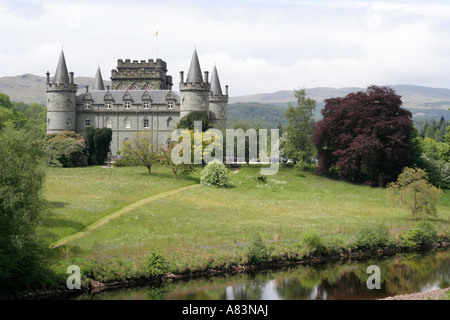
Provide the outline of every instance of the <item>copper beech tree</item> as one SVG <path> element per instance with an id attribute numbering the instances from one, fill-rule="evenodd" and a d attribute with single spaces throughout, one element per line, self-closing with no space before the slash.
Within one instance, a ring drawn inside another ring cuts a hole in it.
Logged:
<path id="1" fill-rule="evenodd" d="M 320 174 L 336 173 L 340 178 L 356 182 L 362 182 L 374 186 L 384 186 L 388 183 L 395 180 L 405 166 L 410 165 L 414 158 L 413 148 L 411 142 L 411 134 L 413 129 L 412 116 L 411 112 L 401 107 L 402 103 L 401 98 L 392 88 L 387 87 L 369 86 L 366 91 L 351 93 L 344 97 L 334 98 L 325 100 L 326 105 L 322 111 L 323 119 L 316 124 L 313 142 L 316 147 Z"/>

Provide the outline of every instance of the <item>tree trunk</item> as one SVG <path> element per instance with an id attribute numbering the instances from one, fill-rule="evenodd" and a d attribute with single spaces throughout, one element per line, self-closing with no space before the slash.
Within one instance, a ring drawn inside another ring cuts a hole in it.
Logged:
<path id="1" fill-rule="evenodd" d="M 146 166 L 147 168 L 150 175 L 152 173 L 151 170 L 152 165 L 148 165 Z"/>

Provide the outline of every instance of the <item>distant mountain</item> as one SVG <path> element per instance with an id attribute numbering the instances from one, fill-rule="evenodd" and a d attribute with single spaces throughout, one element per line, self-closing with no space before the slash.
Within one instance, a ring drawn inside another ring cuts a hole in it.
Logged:
<path id="1" fill-rule="evenodd" d="M 439 118 L 442 114 L 446 119 L 450 119 L 450 89 L 428 87 L 409 85 L 390 85 L 398 94 L 402 96 L 403 106 L 411 111 L 415 118 Z M 294 90 L 287 90 L 270 93 L 266 93 L 235 97 L 230 97 L 229 103 L 230 105 L 229 115 L 233 118 L 238 117 L 244 117 L 250 119 L 260 116 L 268 123 L 277 122 L 280 116 L 285 111 L 274 109 L 275 106 L 286 108 L 289 103 L 295 104 Z M 20 76 L 0 77 L 0 92 L 7 94 L 15 102 L 35 103 L 46 104 L 46 78 L 30 74 L 25 74 Z M 307 96 L 317 101 L 316 117 L 320 117 L 320 111 L 324 105 L 324 99 L 344 96 L 351 92 L 359 91 L 366 89 L 357 87 L 339 88 L 320 87 L 316 88 L 306 88 L 306 92 Z M 75 81 L 78 85 L 78 93 L 84 92 L 86 84 L 92 87 L 94 80 L 92 77 L 76 77 Z M 236 103 L 252 103 L 252 106 L 246 105 L 233 105 Z M 112 82 L 104 80 L 106 86 Z M 261 108 L 265 111 L 260 110 L 254 108 Z M 254 103 L 264 104 L 266 105 L 258 105 Z M 240 111 L 239 108 L 245 108 Z"/>
<path id="2" fill-rule="evenodd" d="M 416 118 L 424 117 L 429 118 L 433 117 L 438 118 L 443 114 L 446 119 L 450 119 L 450 89 L 437 88 L 409 85 L 390 85 L 402 98 L 403 106 L 411 111 Z M 276 105 L 286 108 L 289 103 L 295 104 L 294 90 L 276 92 L 235 97 L 231 97 L 229 103 L 241 103 L 256 102 Z M 315 115 L 319 116 L 324 104 L 323 100 L 334 97 L 342 97 L 351 92 L 365 90 L 365 88 L 354 87 L 340 88 L 317 87 L 319 88 L 305 88 L 307 96 L 317 101 L 318 109 Z"/>
<path id="3" fill-rule="evenodd" d="M 260 122 L 264 125 L 266 125 L 270 128 L 276 128 L 278 121 L 281 121 L 282 126 L 287 124 L 285 116 L 286 109 L 279 106 L 275 105 L 253 102 L 249 102 L 247 103 L 238 103 L 228 104 L 227 115 L 228 125 L 232 126 L 233 122 L 239 120 L 245 120 L 250 123 Z"/>
<path id="4" fill-rule="evenodd" d="M 46 77 L 42 77 L 30 74 L 23 74 L 25 75 L 18 76 L 0 77 L 0 92 L 1 92 L 9 96 L 11 100 L 15 102 L 36 103 L 46 105 Z M 94 78 L 88 77 L 75 77 L 74 82 L 78 84 L 78 93 L 86 91 L 85 90 L 86 85 L 93 86 L 94 82 Z M 104 80 L 105 85 L 110 85 L 110 81 Z"/>

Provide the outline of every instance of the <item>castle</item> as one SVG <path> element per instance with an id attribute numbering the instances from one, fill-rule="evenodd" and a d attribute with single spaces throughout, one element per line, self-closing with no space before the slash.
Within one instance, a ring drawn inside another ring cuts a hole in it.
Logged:
<path id="1" fill-rule="evenodd" d="M 66 130 L 73 131 L 83 136 L 87 127 L 107 127 L 112 129 L 111 153 L 115 155 L 124 141 L 131 138 L 133 133 L 146 130 L 154 132 L 155 141 L 160 145 L 168 144 L 172 132 L 180 119 L 193 111 L 203 111 L 208 112 L 214 128 L 226 128 L 227 115 L 228 85 L 223 95 L 216 67 L 214 66 L 210 83 L 208 78 L 209 74 L 206 70 L 203 76 L 196 50 L 194 50 L 186 82 L 184 80 L 184 72 L 180 71 L 179 93 L 172 90 L 172 77 L 167 74 L 167 64 L 162 59 L 134 61 L 118 59 L 117 68 L 111 71 L 111 86 L 105 86 L 102 78 L 100 66 L 97 70 L 93 87 L 86 86 L 85 92 L 77 95 L 77 86 L 74 82 L 74 72 L 68 72 L 63 50 L 61 53 L 53 81 L 50 80 L 50 74 L 47 70 L 47 133 L 56 133 Z"/>

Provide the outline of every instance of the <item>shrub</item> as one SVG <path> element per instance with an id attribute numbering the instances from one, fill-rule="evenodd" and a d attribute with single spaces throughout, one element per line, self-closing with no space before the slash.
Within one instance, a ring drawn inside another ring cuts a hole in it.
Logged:
<path id="1" fill-rule="evenodd" d="M 245 249 L 245 254 L 249 263 L 254 264 L 258 263 L 262 261 L 268 257 L 270 253 L 270 249 L 268 247 L 264 242 L 261 237 L 259 233 L 256 233 L 251 236 L 250 240 Z"/>
<path id="2" fill-rule="evenodd" d="M 153 252 L 147 257 L 146 262 L 146 264 L 144 269 L 146 273 L 147 274 L 152 277 L 162 277 L 168 270 L 168 265 L 167 261 L 163 255 L 159 253 Z"/>
<path id="3" fill-rule="evenodd" d="M 307 230 L 301 234 L 300 241 L 301 244 L 306 246 L 310 251 L 313 254 L 320 254 L 324 252 L 325 250 L 325 245 L 324 245 L 322 237 L 320 233 L 314 230 Z"/>
<path id="4" fill-rule="evenodd" d="M 140 162 L 132 158 L 123 158 L 125 159 L 118 160 L 114 162 L 113 166 L 116 167 L 126 167 L 135 166 L 139 166 L 141 165 Z"/>
<path id="5" fill-rule="evenodd" d="M 403 246 L 407 247 L 428 246 L 435 242 L 437 238 L 437 232 L 433 225 L 427 220 L 421 220 L 415 228 L 411 230 L 407 231 L 400 236 L 401 241 Z"/>
<path id="6" fill-rule="evenodd" d="M 200 181 L 202 185 L 214 186 L 219 187 L 228 187 L 229 183 L 228 173 L 225 165 L 217 160 L 213 160 L 205 166 L 201 173 Z"/>
<path id="7" fill-rule="evenodd" d="M 366 226 L 360 229 L 356 236 L 355 245 L 360 248 L 373 249 L 384 248 L 389 247 L 393 245 L 393 240 L 390 235 L 389 229 L 381 224 L 374 227 L 370 227 Z"/>
<path id="8" fill-rule="evenodd" d="M 267 181 L 267 177 L 265 175 L 261 175 L 260 172 L 256 178 L 256 180 L 261 182 L 266 183 Z"/>
<path id="9" fill-rule="evenodd" d="M 85 141 L 81 136 L 70 131 L 64 131 L 59 133 L 48 134 L 45 140 L 46 142 L 46 147 L 45 151 L 47 155 L 47 163 L 52 166 L 63 167 L 80 167 L 87 166 L 88 162 L 85 149 Z"/>

